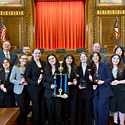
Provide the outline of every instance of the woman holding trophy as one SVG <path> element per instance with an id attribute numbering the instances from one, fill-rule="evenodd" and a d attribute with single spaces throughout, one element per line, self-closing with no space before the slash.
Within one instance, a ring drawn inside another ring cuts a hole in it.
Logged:
<path id="1" fill-rule="evenodd" d="M 45 67 L 45 72 L 43 78 L 43 85 L 45 88 L 45 90 L 44 95 L 47 106 L 48 114 L 48 124 L 51 125 L 61 125 L 62 123 L 61 111 L 62 109 L 62 98 L 66 99 L 67 98 L 68 98 L 67 92 L 62 95 L 59 96 L 61 97 L 55 97 L 54 93 L 54 89 L 57 88 L 57 85 L 55 85 L 55 79 L 57 83 L 58 79 L 58 77 L 56 78 L 57 75 L 55 75 L 60 73 L 59 68 L 59 62 L 57 58 L 54 54 L 51 54 L 47 56 L 47 63 Z M 62 73 L 62 70 L 61 71 Z"/>
<path id="2" fill-rule="evenodd" d="M 118 125 L 118 117 L 119 115 L 120 125 L 124 125 L 125 113 L 125 67 L 123 62 L 119 55 L 115 54 L 113 55 L 112 55 L 110 59 L 109 64 L 113 77 L 114 78 L 112 82 L 111 81 L 112 88 L 114 95 L 115 96 L 111 97 L 111 111 L 113 114 L 114 121 L 113 125 Z"/>
<path id="3" fill-rule="evenodd" d="M 81 54 L 80 52 L 79 60 L 80 64 L 78 68 L 79 79 L 80 79 L 78 87 L 79 87 L 78 102 L 78 110 L 77 115 L 78 113 L 77 118 L 77 125 L 82 125 L 82 119 L 83 107 L 85 104 L 85 121 L 86 125 L 92 125 L 92 105 L 93 91 L 93 87 L 92 89 L 93 83 L 92 84 L 93 80 L 92 77 L 94 74 L 94 69 L 93 67 L 88 65 L 88 57 L 86 53 L 82 52 Z"/>
<path id="4" fill-rule="evenodd" d="M 6 58 L 4 58 L 1 63 L 0 78 L 0 108 L 8 108 L 16 106 L 13 104 L 15 103 L 14 100 L 13 85 L 9 80 L 12 67 L 12 63 L 10 59 Z"/>
<path id="5" fill-rule="evenodd" d="M 93 105 L 94 109 L 95 123 L 97 125 L 109 125 L 109 119 L 110 117 L 109 118 L 110 111 L 109 109 L 110 97 L 114 95 L 113 94 L 110 84 L 110 83 L 112 80 L 112 75 L 108 64 L 106 63 L 101 63 L 100 60 L 101 62 L 101 57 L 99 53 L 99 52 L 94 51 L 91 55 L 90 57 L 90 61 L 91 67 L 92 65 L 95 69 L 94 79 L 95 85 L 93 85 L 94 92 Z"/>
<path id="6" fill-rule="evenodd" d="M 64 60 L 63 65 L 64 69 L 63 73 L 65 74 L 66 72 L 68 75 L 68 80 L 69 92 L 69 96 L 70 94 L 69 98 L 64 100 L 65 109 L 64 113 L 65 121 L 65 125 L 69 125 L 68 118 L 69 118 L 68 113 L 69 115 L 69 105 L 70 103 L 71 113 L 71 125 L 75 125 L 76 123 L 76 117 L 77 107 L 78 91 L 77 78 L 78 70 L 75 64 L 73 55 L 71 54 L 67 54 L 64 58 Z"/>

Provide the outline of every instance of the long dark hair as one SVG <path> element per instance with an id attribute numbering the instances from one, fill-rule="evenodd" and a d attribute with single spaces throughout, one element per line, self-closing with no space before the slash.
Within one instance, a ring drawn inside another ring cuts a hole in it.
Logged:
<path id="1" fill-rule="evenodd" d="M 67 54 L 64 58 L 63 65 L 64 69 L 64 73 L 68 73 L 68 68 L 66 62 L 66 58 L 68 58 L 70 56 L 72 59 L 73 60 L 71 64 L 71 71 L 77 73 L 78 71 L 77 72 L 77 67 L 74 61 L 74 56 L 71 54 Z"/>
<path id="2" fill-rule="evenodd" d="M 45 68 L 45 74 L 48 76 L 50 76 L 52 71 L 51 68 L 52 68 L 48 60 L 48 59 L 50 56 L 54 56 L 56 60 L 55 68 L 55 70 L 56 68 L 55 73 L 59 73 L 58 69 L 59 65 L 59 62 L 56 56 L 57 55 L 51 54 L 50 53 L 47 57 L 47 62 Z"/>
<path id="3" fill-rule="evenodd" d="M 125 66 L 121 58 L 118 54 L 113 54 L 110 58 L 109 62 L 109 66 L 112 72 L 113 68 L 112 58 L 115 56 L 118 56 L 119 58 L 119 62 L 117 66 L 119 74 L 121 74 L 123 71 L 125 67 L 123 66 Z"/>
<path id="4" fill-rule="evenodd" d="M 119 47 L 122 51 L 122 55 L 120 56 L 124 57 L 124 51 L 122 47 L 121 46 L 117 46 L 114 51 L 114 53 L 115 55 L 117 50 Z"/>
<path id="5" fill-rule="evenodd" d="M 3 58 L 3 60 L 1 62 L 1 70 L 4 70 L 3 63 L 6 59 L 8 63 L 9 61 L 10 67 L 9 69 L 11 70 L 13 65 L 12 64 L 11 60 L 7 58 Z"/>
<path id="6" fill-rule="evenodd" d="M 90 55 L 90 65 L 94 67 L 95 69 L 95 73 L 97 70 L 97 68 L 93 60 L 92 59 L 95 53 L 96 54 L 99 56 L 99 63 L 101 63 L 101 57 L 99 52 L 95 51 Z"/>

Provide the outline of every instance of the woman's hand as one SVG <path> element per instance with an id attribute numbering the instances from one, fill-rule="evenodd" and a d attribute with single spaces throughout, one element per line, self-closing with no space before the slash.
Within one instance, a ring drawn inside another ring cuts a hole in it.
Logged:
<path id="1" fill-rule="evenodd" d="M 97 85 L 93 85 L 93 90 L 96 90 L 97 89 Z"/>
<path id="2" fill-rule="evenodd" d="M 115 85 L 119 84 L 117 80 L 115 80 L 111 82 L 111 85 Z"/>
<path id="3" fill-rule="evenodd" d="M 73 84 L 76 85 L 77 84 L 77 80 L 75 79 L 73 79 Z"/>
<path id="4" fill-rule="evenodd" d="M 99 85 L 104 84 L 104 81 L 100 80 L 97 82 Z"/>
<path id="5" fill-rule="evenodd" d="M 65 99 L 69 97 L 68 96 L 67 94 L 63 94 L 62 97 L 63 98 Z"/>
<path id="6" fill-rule="evenodd" d="M 73 83 L 72 82 L 68 82 L 68 85 L 73 85 Z"/>
<path id="7" fill-rule="evenodd" d="M 41 73 L 38 80 L 38 85 L 41 83 L 43 76 Z"/>
<path id="8" fill-rule="evenodd" d="M 7 92 L 7 90 L 4 86 L 4 84 L 0 85 L 0 87 L 3 92 Z"/>
<path id="9" fill-rule="evenodd" d="M 28 83 L 26 82 L 24 82 L 24 85 L 28 85 Z"/>
<path id="10" fill-rule="evenodd" d="M 22 81 L 18 84 L 22 85 L 25 81 L 25 78 L 24 77 L 20 80 Z"/>
<path id="11" fill-rule="evenodd" d="M 51 85 L 51 89 L 53 89 L 58 86 L 53 84 Z"/>
<path id="12" fill-rule="evenodd" d="M 89 79 L 92 83 L 93 80 L 91 75 L 89 75 Z"/>

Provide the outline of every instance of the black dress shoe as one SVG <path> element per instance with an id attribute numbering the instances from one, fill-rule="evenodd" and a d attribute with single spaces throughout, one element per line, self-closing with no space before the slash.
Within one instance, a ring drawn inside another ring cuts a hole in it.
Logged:
<path id="1" fill-rule="evenodd" d="M 118 123 L 114 123 L 114 121 L 112 125 L 118 125 Z"/>

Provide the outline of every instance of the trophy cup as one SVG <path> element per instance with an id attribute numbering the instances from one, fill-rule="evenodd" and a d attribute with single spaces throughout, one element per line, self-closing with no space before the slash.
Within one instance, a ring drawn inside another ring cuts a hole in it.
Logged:
<path id="1" fill-rule="evenodd" d="M 101 78 L 101 76 L 97 73 L 94 74 L 94 80 L 96 84 Z"/>
<path id="2" fill-rule="evenodd" d="M 81 78 L 80 81 L 81 88 L 87 88 L 87 84 L 85 79 Z"/>
<path id="3" fill-rule="evenodd" d="M 60 73 L 61 74 L 55 74 L 54 77 L 54 85 L 56 85 L 58 86 L 54 88 L 54 91 L 53 96 L 56 97 L 62 97 L 63 94 L 67 92 L 67 77 L 68 79 L 67 74 L 62 74 L 63 69 L 62 65 L 63 61 L 59 61 L 60 65 L 60 67 L 58 69 Z"/>

